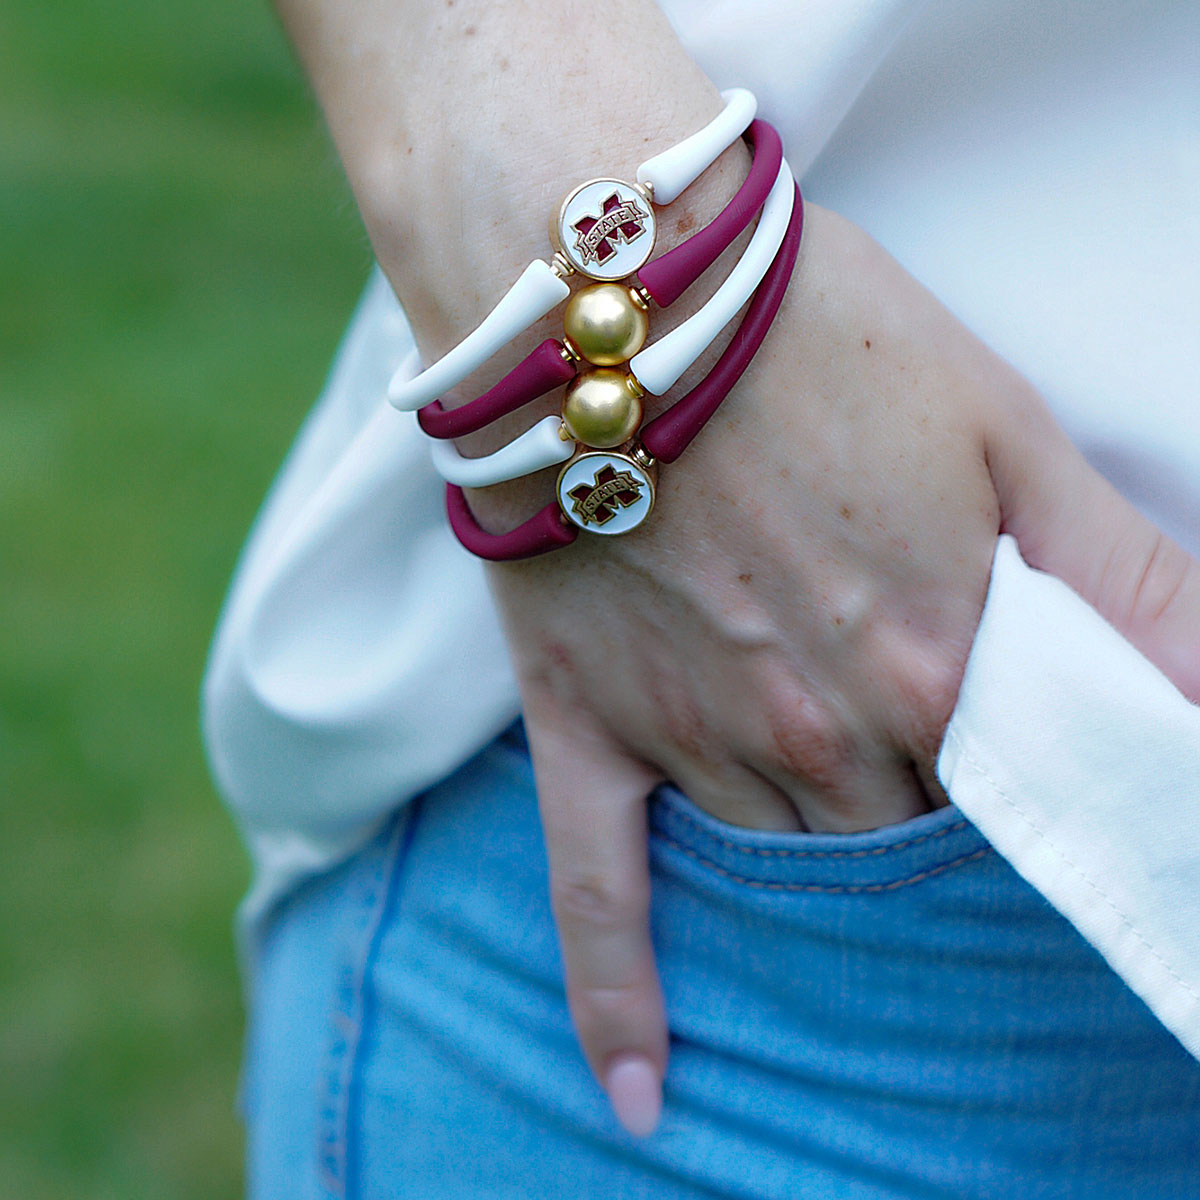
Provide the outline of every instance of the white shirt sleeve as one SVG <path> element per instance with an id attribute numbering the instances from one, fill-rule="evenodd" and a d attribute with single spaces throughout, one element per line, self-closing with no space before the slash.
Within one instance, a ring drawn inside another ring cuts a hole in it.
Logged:
<path id="1" fill-rule="evenodd" d="M 296 881 L 334 864 L 359 847 L 393 808 L 452 772 L 516 718 L 517 690 L 481 564 L 456 543 L 444 516 L 444 486 L 435 474 L 415 416 L 398 414 L 386 401 L 386 383 L 397 366 L 417 370 L 413 339 L 389 285 L 378 271 L 368 286 L 322 394 L 272 488 L 239 561 L 209 658 L 202 699 L 204 737 L 213 774 L 252 850 L 256 880 L 242 912 L 244 930 Z"/>

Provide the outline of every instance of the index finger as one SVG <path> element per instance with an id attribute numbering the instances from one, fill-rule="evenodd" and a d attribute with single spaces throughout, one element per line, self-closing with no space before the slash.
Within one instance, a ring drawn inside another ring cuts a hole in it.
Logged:
<path id="1" fill-rule="evenodd" d="M 639 1137 L 649 1134 L 658 1122 L 668 1042 L 665 1012 L 649 931 L 650 884 L 647 848 L 646 797 L 662 777 L 630 755 L 582 713 L 565 714 L 557 699 L 540 708 L 526 699 L 526 719 L 549 863 L 551 898 L 564 960 L 568 1005 L 588 1063 L 606 1092 L 623 1127 Z"/>

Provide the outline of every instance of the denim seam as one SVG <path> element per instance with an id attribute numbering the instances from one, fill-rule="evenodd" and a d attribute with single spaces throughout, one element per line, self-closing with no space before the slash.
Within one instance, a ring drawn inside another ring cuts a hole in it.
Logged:
<path id="1" fill-rule="evenodd" d="M 991 852 L 991 847 L 987 846 L 956 858 L 926 869 L 914 875 L 885 883 L 854 885 L 826 885 L 794 883 L 754 879 L 734 873 L 705 857 L 690 847 L 664 836 L 662 840 L 667 845 L 680 851 L 695 861 L 719 875 L 732 881 L 750 887 L 765 890 L 829 894 L 853 894 L 886 892 L 915 884 L 954 868 L 983 857 Z"/>
<path id="2" fill-rule="evenodd" d="M 678 809 L 671 809 L 672 815 L 684 821 L 708 840 L 714 842 L 727 849 L 751 856 L 775 858 L 834 859 L 849 859 L 881 856 L 907 849 L 948 835 L 966 828 L 970 823 L 965 819 L 939 830 L 900 842 L 861 850 L 831 851 L 805 850 L 748 846 L 722 837 L 709 830 L 688 813 Z"/>
<path id="3" fill-rule="evenodd" d="M 1082 868 L 1064 853 L 1037 824 L 1033 819 L 997 782 L 971 753 L 963 739 L 953 730 L 948 730 L 946 740 L 952 740 L 958 748 L 963 758 L 991 787 L 995 794 L 1017 814 L 1059 861 L 1076 874 L 1112 912 L 1148 953 L 1193 1001 L 1200 1001 L 1200 994 L 1172 968 L 1153 947 L 1133 922 Z"/>
<path id="4" fill-rule="evenodd" d="M 381 924 L 386 914 L 396 858 L 403 856 L 412 815 L 406 812 L 397 821 L 370 872 L 363 896 L 363 906 L 356 931 L 357 947 L 343 964 L 331 1021 L 335 1039 L 325 1067 L 318 1124 L 318 1183 L 327 1196 L 346 1197 L 350 1191 L 352 1158 L 349 1132 L 351 1111 L 357 1099 L 361 1044 L 367 1024 L 366 995 L 367 977 Z"/>

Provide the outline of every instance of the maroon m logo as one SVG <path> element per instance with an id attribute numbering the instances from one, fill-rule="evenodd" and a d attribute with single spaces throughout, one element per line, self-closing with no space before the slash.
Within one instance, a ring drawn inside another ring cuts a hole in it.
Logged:
<path id="1" fill-rule="evenodd" d="M 625 508 L 635 504 L 641 497 L 641 483 L 628 471 L 617 472 L 611 464 L 606 464 L 595 476 L 591 484 L 583 483 L 578 485 L 568 493 L 574 501 L 573 510 L 580 515 L 583 524 L 594 523 L 602 526 L 615 515 L 617 506 Z"/>
<path id="2" fill-rule="evenodd" d="M 630 243 L 645 232 L 644 223 L 648 216 L 635 199 L 622 201 L 615 191 L 603 202 L 600 217 L 588 215 L 575 222 L 572 227 L 579 234 L 575 245 L 584 266 L 593 261 L 602 264 L 616 252 L 616 241 Z"/>

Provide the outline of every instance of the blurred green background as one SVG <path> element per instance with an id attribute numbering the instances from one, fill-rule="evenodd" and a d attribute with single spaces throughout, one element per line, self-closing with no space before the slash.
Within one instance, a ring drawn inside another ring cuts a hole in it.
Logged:
<path id="1" fill-rule="evenodd" d="M 369 249 L 313 105 L 265 0 L 34 4 L 0 0 L 0 982 L 0 1194 L 26 1199 L 235 1197 L 241 1193 L 241 1133 L 233 1110 L 242 1017 L 229 928 L 234 906 L 248 879 L 246 860 L 208 779 L 198 738 L 197 693 L 209 636 L 241 542 L 272 474 L 313 398 L 369 264 Z"/>

